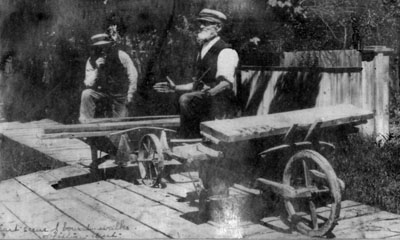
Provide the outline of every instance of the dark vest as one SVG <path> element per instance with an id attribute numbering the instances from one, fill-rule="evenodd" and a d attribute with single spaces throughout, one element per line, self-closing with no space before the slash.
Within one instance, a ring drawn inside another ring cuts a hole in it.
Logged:
<path id="1" fill-rule="evenodd" d="M 127 94 L 129 86 L 129 81 L 126 68 L 122 64 L 119 58 L 117 49 L 113 49 L 110 54 L 108 54 L 105 60 L 105 64 L 101 66 L 98 70 L 98 77 L 96 81 L 95 88 L 99 91 L 106 93 L 115 94 Z"/>
<path id="2" fill-rule="evenodd" d="M 200 79 L 203 75 L 201 81 L 212 88 L 218 84 L 218 80 L 215 78 L 217 71 L 217 63 L 219 54 L 222 50 L 227 48 L 231 48 L 231 45 L 227 44 L 221 38 L 212 46 L 206 54 L 202 60 L 200 56 L 197 60 L 196 67 L 196 74 L 195 72 L 196 79 Z M 201 90 L 203 85 L 195 82 L 194 86 L 194 90 Z"/>

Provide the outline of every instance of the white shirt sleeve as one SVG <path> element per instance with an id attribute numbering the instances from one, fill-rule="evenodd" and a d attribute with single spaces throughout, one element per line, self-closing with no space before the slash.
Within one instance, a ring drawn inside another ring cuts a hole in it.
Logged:
<path id="1" fill-rule="evenodd" d="M 236 68 L 238 67 L 239 59 L 237 52 L 233 49 L 227 48 L 228 49 L 224 49 L 219 53 L 217 63 L 217 69 L 216 78 L 217 78 L 221 76 L 225 77 L 230 83 L 235 84 L 236 74 Z"/>
<path id="2" fill-rule="evenodd" d="M 93 68 L 93 67 L 90 63 L 90 58 L 89 58 L 86 63 L 86 67 L 84 83 L 86 87 L 87 86 L 89 87 L 93 86 L 97 77 L 98 72 L 97 69 Z"/>
<path id="3" fill-rule="evenodd" d="M 118 55 L 119 53 L 119 58 L 122 64 L 125 68 L 127 72 L 128 78 L 130 83 L 129 85 L 128 94 L 136 92 L 137 88 L 138 74 L 137 70 L 134 65 L 132 60 L 128 54 L 126 52 L 119 50 Z"/>

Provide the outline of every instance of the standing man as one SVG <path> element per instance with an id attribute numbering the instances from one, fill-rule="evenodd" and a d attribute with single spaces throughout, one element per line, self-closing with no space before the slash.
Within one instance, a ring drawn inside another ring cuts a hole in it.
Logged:
<path id="1" fill-rule="evenodd" d="M 137 88 L 137 84 L 138 74 L 133 62 L 127 53 L 121 50 L 117 49 L 110 37 L 106 34 L 98 34 L 91 37 L 92 44 L 91 55 L 87 61 L 86 66 L 86 73 L 84 83 L 87 88 L 82 92 L 81 99 L 79 122 L 84 123 L 88 122 L 95 117 L 98 112 L 99 102 L 112 111 L 112 117 L 127 117 L 127 109 L 126 105 L 132 101 Z"/>
<path id="2" fill-rule="evenodd" d="M 181 121 L 181 126 L 179 132 L 180 137 L 185 138 L 195 138 L 200 137 L 200 130 L 199 126 L 201 121 L 232 117 L 236 110 L 236 104 L 234 90 L 233 92 L 236 78 L 236 70 L 239 60 L 238 53 L 219 37 L 219 33 L 227 19 L 227 18 L 222 12 L 209 9 L 203 9 L 198 15 L 199 32 L 196 38 L 202 47 L 197 57 L 194 77 L 194 81 L 190 83 L 181 85 L 176 85 L 167 76 L 168 82 L 158 83 L 154 86 L 155 90 L 162 92 L 171 90 L 178 91 L 188 91 L 180 97 L 179 101 Z"/>

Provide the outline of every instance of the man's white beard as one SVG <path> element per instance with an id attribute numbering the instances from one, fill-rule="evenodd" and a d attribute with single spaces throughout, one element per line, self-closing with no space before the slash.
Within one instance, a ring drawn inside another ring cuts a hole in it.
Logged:
<path id="1" fill-rule="evenodd" d="M 203 29 L 202 31 L 198 33 L 197 37 L 197 41 L 201 44 L 203 44 L 209 41 L 215 37 L 217 36 L 217 32 L 210 29 Z"/>

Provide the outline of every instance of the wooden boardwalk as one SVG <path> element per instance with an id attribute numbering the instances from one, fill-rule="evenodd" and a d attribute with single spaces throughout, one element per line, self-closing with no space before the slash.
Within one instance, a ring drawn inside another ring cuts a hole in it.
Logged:
<path id="1" fill-rule="evenodd" d="M 3 141 L 18 141 L 21 146 L 20 151 L 35 150 L 39 156 L 46 156 L 47 161 L 54 161 L 52 169 L 38 171 L 4 180 L 0 182 L 0 238 L 22 238 L 27 239 L 48 238 L 52 239 L 63 238 L 104 238 L 108 239 L 117 238 L 143 239 L 150 238 L 225 238 L 294 239 L 307 238 L 292 231 L 277 217 L 265 218 L 259 221 L 240 224 L 234 222 L 226 226 L 217 226 L 210 223 L 198 223 L 196 216 L 198 208 L 186 202 L 180 202 L 176 199 L 186 196 L 187 191 L 193 191 L 192 180 L 184 173 L 173 175 L 178 183 L 169 185 L 164 189 L 156 189 L 134 184 L 122 179 L 104 179 L 92 173 L 85 167 L 90 161 L 90 148 L 78 140 L 42 140 L 38 138 L 41 126 L 54 123 L 47 120 L 34 123 L 9 123 L 0 125 L 0 131 L 3 135 Z M 332 237 L 343 238 L 400 238 L 400 216 L 352 201 L 347 200 L 342 202 L 341 216 Z M 323 216 L 324 208 L 319 209 Z"/>

